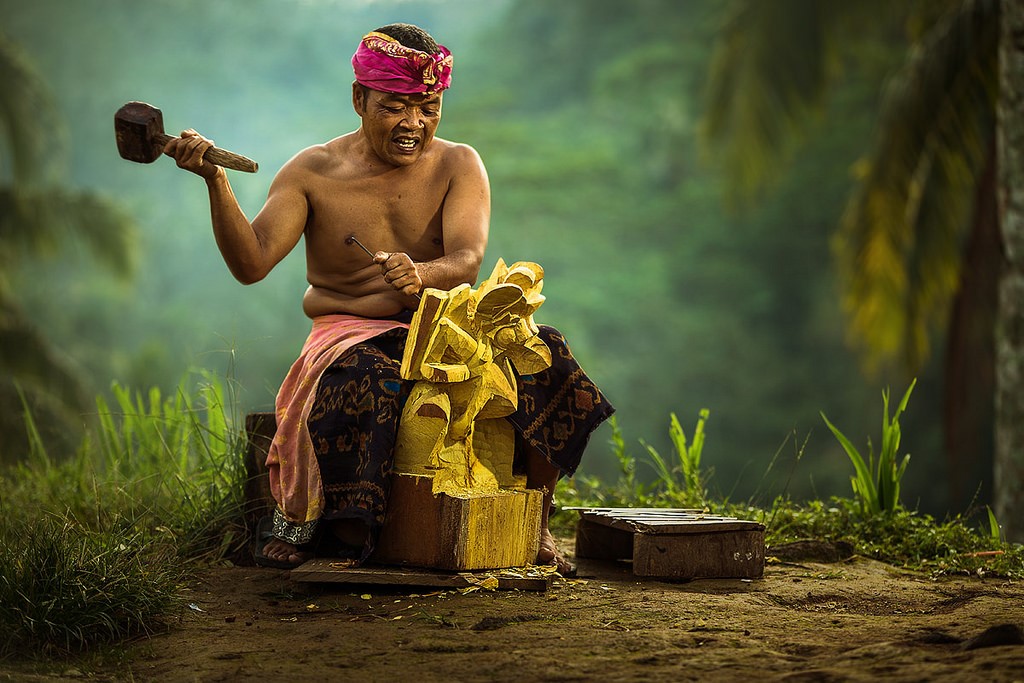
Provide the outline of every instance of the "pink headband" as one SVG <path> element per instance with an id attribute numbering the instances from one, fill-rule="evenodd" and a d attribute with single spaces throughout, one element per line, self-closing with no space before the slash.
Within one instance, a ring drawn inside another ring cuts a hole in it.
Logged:
<path id="1" fill-rule="evenodd" d="M 443 46 L 438 46 L 439 53 L 433 55 L 403 46 L 399 41 L 383 33 L 372 32 L 364 36 L 352 58 L 352 63 L 357 82 L 372 89 L 393 93 L 404 94 L 422 93 L 431 94 L 441 92 L 450 86 L 453 61 L 450 51 Z"/>

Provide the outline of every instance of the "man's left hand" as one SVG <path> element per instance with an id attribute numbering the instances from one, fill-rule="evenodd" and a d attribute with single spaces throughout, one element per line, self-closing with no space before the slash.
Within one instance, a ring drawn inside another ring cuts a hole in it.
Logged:
<path id="1" fill-rule="evenodd" d="M 374 256 L 374 262 L 379 264 L 385 281 L 397 290 L 408 296 L 418 295 L 424 286 L 415 264 L 407 254 L 398 252 L 394 253 L 378 252 Z"/>

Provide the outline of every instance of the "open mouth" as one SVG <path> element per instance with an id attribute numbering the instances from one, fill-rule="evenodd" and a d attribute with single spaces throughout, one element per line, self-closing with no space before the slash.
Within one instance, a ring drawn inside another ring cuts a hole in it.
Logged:
<path id="1" fill-rule="evenodd" d="M 407 152 L 411 152 L 416 149 L 419 143 L 418 138 L 404 136 L 400 136 L 393 139 L 396 146 L 400 149 Z"/>

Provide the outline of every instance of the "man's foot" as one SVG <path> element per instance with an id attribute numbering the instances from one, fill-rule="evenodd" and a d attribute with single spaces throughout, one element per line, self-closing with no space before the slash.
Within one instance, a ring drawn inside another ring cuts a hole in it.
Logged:
<path id="1" fill-rule="evenodd" d="M 314 557 L 312 552 L 301 550 L 295 545 L 277 538 L 270 538 L 261 549 L 253 554 L 256 564 L 260 566 L 284 569 L 294 569 Z"/>
<path id="2" fill-rule="evenodd" d="M 575 577 L 578 569 L 564 557 L 558 549 L 554 539 L 550 532 L 546 527 L 542 527 L 537 558 L 537 565 L 554 565 L 561 576 L 567 578 Z"/>

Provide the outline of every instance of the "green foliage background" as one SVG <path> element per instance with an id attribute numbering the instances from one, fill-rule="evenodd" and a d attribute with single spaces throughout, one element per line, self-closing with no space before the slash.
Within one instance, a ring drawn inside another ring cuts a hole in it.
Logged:
<path id="1" fill-rule="evenodd" d="M 161 107 L 169 133 L 192 127 L 260 163 L 260 174 L 230 176 L 238 198 L 250 217 L 260 208 L 273 174 L 295 151 L 354 129 L 359 124 L 350 106 L 350 56 L 362 33 L 385 23 L 403 20 L 423 25 L 456 54 L 455 85 L 446 95 L 440 135 L 475 145 L 490 170 L 494 211 L 485 272 L 496 259 L 536 261 L 546 268 L 546 303 L 537 318 L 561 328 L 586 369 L 616 406 L 626 442 L 640 452 L 639 438 L 667 453 L 670 412 L 689 425 L 707 407 L 705 463 L 716 471 L 710 487 L 733 499 L 780 493 L 790 475 L 785 461 L 763 475 L 786 437 L 784 461 L 809 432 L 805 454 L 787 489 L 795 498 L 849 494 L 849 462 L 819 419 L 824 410 L 858 446 L 876 430 L 878 392 L 887 385 L 900 392 L 910 381 L 897 373 L 862 377 L 857 359 L 847 347 L 830 247 L 851 184 L 850 166 L 871 143 L 881 78 L 904 56 L 898 44 L 871 43 L 871 59 L 858 61 L 804 136 L 803 152 L 778 170 L 776 185 L 757 204 L 741 204 L 716 169 L 714 154 L 700 155 L 696 136 L 712 42 L 724 5 L 716 1 L 506 0 L 488 3 L 465 0 L 346 2 L 326 0 L 40 0 L 30 3 L 0 0 L 6 34 L 28 54 L 55 93 L 71 139 L 70 179 L 119 202 L 139 225 L 138 272 L 130 282 L 113 279 L 70 248 L 21 265 L 14 277 L 25 309 L 98 391 L 120 384 L 173 390 L 186 367 L 197 366 L 236 377 L 243 411 L 271 409 L 275 390 L 309 330 L 299 305 L 305 285 L 301 247 L 262 282 L 246 288 L 232 280 L 213 243 L 203 182 L 178 170 L 168 158 L 146 167 L 120 160 L 114 146 L 112 115 L 126 100 L 144 100 Z M 904 447 L 915 456 L 902 488 L 906 505 L 940 513 L 946 510 L 937 363 L 926 367 L 904 421 Z M 582 472 L 612 478 L 617 466 L 604 427 L 593 440 Z"/>

